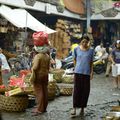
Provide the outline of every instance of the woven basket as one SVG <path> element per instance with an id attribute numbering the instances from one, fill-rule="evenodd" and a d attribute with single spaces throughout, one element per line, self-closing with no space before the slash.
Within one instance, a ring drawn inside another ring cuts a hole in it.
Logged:
<path id="1" fill-rule="evenodd" d="M 28 102 L 28 96 L 13 96 L 7 97 L 3 95 L 0 95 L 0 109 L 7 111 L 13 112 L 24 111 L 25 111 L 26 107 L 27 108 L 29 100 Z"/>
<path id="2" fill-rule="evenodd" d="M 6 93 L 4 92 L 8 89 L 5 88 L 2 88 L 1 90 L 0 88 L 0 93 Z"/>
<path id="3" fill-rule="evenodd" d="M 58 97 L 60 96 L 60 90 L 57 84 L 56 85 L 55 87 L 56 91 L 56 95 L 55 93 L 56 97 Z"/>
<path id="4" fill-rule="evenodd" d="M 62 77 L 64 73 L 64 70 L 60 69 L 56 69 L 50 72 L 53 74 L 53 78 L 55 79 L 57 83 L 61 83 L 62 81 Z"/>
<path id="5" fill-rule="evenodd" d="M 56 82 L 52 81 L 51 80 L 48 84 L 48 100 L 52 100 L 55 99 L 56 91 Z"/>
<path id="6" fill-rule="evenodd" d="M 63 77 L 63 83 L 65 83 L 72 84 L 73 82 L 73 77 L 71 76 L 67 76 Z"/>
<path id="7" fill-rule="evenodd" d="M 60 88 L 60 94 L 65 96 L 69 96 L 72 95 L 73 91 L 73 87 L 71 86 L 63 86 L 61 87 Z"/>

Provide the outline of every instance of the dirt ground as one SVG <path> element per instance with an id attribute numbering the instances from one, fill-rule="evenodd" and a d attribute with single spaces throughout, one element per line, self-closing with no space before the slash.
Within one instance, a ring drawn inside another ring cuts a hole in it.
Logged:
<path id="1" fill-rule="evenodd" d="M 79 114 L 79 110 L 77 110 L 77 115 L 75 118 L 71 118 L 70 113 L 70 111 L 72 107 L 72 96 L 61 96 L 56 98 L 52 101 L 50 101 L 48 107 L 47 112 L 41 115 L 37 116 L 31 116 L 31 112 L 32 108 L 26 109 L 26 111 L 21 113 L 17 113 L 3 112 L 2 114 L 3 120 L 102 120 L 103 118 L 106 114 L 108 112 L 111 110 L 111 106 L 115 106 L 118 105 L 118 100 L 120 100 L 120 89 L 113 89 L 112 81 L 112 77 L 111 76 L 106 78 L 104 74 L 99 74 L 101 75 L 94 75 L 94 79 L 91 82 L 91 90 L 90 94 L 87 108 L 85 109 L 85 113 L 84 117 L 81 117 Z"/>

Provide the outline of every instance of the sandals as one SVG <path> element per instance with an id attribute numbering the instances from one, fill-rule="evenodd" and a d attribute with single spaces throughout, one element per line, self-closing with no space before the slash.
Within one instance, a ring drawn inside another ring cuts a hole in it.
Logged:
<path id="1" fill-rule="evenodd" d="M 41 112 L 35 112 L 31 115 L 33 116 L 37 116 L 43 113 Z"/>
<path id="2" fill-rule="evenodd" d="M 37 108 L 36 108 L 32 110 L 31 113 L 34 113 L 38 112 Z"/>
<path id="3" fill-rule="evenodd" d="M 36 108 L 31 111 L 32 115 L 32 116 L 36 116 L 46 112 L 48 111 L 46 110 L 42 112 L 37 110 L 37 108 Z"/>
<path id="4" fill-rule="evenodd" d="M 84 109 L 81 109 L 80 114 L 80 116 L 84 116 Z"/>
<path id="5" fill-rule="evenodd" d="M 41 112 L 36 109 L 35 108 L 32 112 L 31 110 L 32 116 L 36 116 L 43 113 L 44 112 Z"/>
<path id="6" fill-rule="evenodd" d="M 74 109 L 71 110 L 71 115 L 76 115 L 76 110 Z"/>

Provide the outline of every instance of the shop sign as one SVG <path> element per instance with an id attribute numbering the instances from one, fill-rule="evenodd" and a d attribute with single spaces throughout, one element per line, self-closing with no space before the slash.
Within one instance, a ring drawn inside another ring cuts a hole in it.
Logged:
<path id="1" fill-rule="evenodd" d="M 24 0 L 26 5 L 33 6 L 34 6 L 34 5 L 36 1 L 37 0 Z"/>

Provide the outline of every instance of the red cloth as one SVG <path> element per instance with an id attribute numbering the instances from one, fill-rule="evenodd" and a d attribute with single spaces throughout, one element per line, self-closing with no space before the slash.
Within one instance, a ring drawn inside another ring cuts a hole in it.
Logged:
<path id="1" fill-rule="evenodd" d="M 33 44 L 36 46 L 41 46 L 48 45 L 48 34 L 42 31 L 38 32 L 33 33 L 32 38 L 33 36 Z"/>

